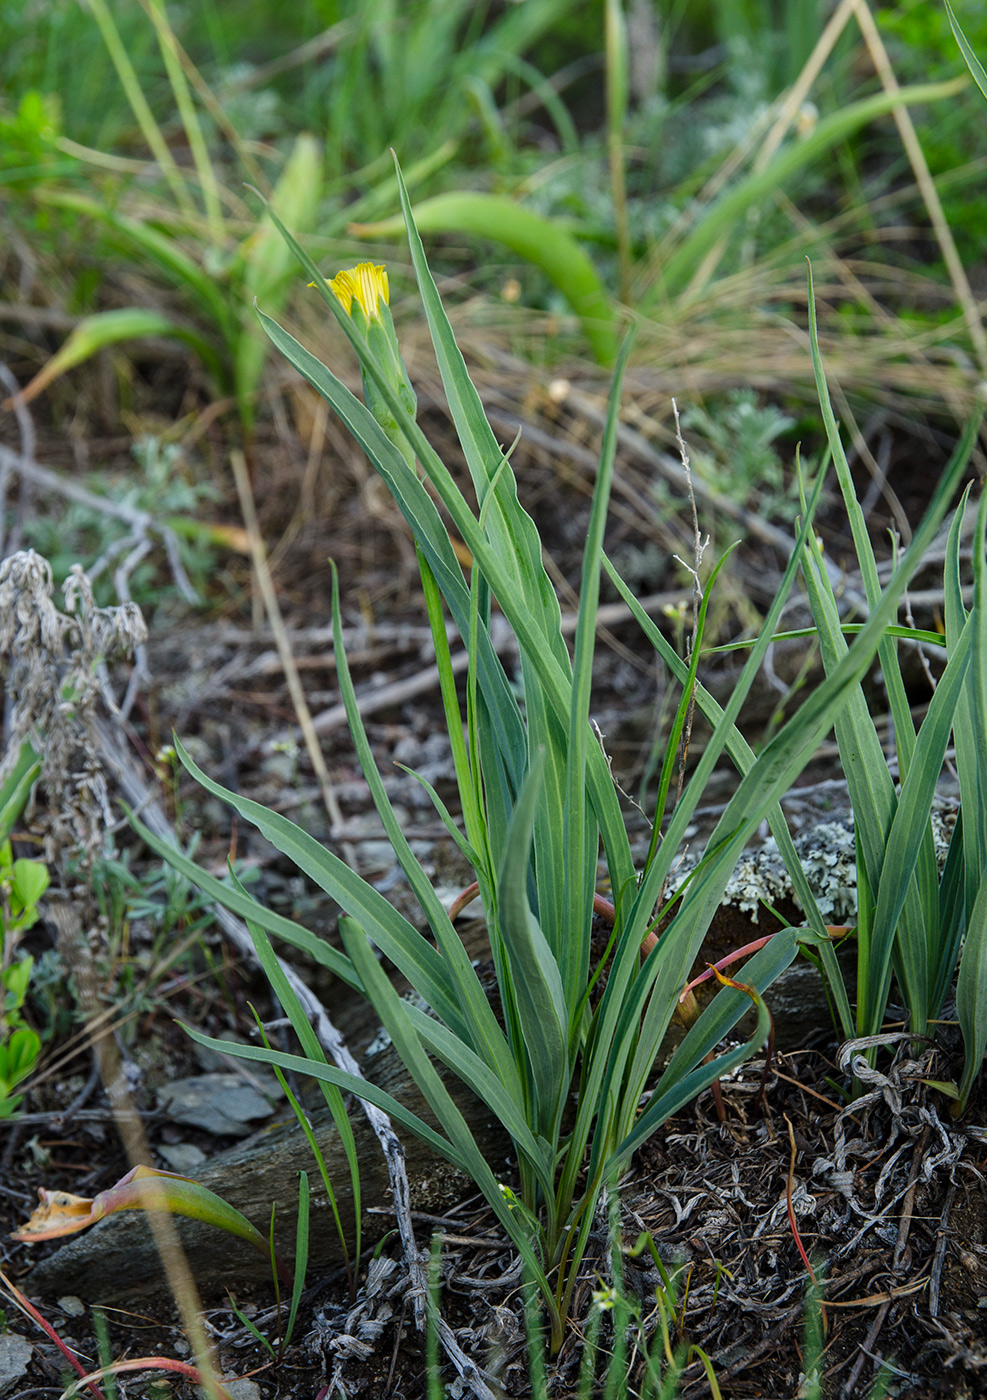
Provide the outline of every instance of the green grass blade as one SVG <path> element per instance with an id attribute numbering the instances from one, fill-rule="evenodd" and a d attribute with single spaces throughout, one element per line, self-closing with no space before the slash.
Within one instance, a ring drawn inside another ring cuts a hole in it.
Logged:
<path id="1" fill-rule="evenodd" d="M 346 1239 L 335 1191 L 326 1166 L 324 1155 L 305 1112 L 294 1094 L 282 1069 L 274 1064 L 272 1069 L 300 1128 L 308 1143 L 319 1170 L 341 1244 L 348 1271 L 352 1277 L 348 1243 Z M 356 1228 L 355 1251 L 358 1269 L 360 1251 L 361 1215 L 354 1200 Z M 270 1049 L 270 1043 L 258 1014 L 254 1008 L 254 1016 L 265 1047 Z M 331 1088 L 338 1094 L 338 1088 L 322 1084 L 324 1094 Z"/>
<path id="2" fill-rule="evenodd" d="M 568 1042 L 568 1019 L 559 967 L 543 932 L 529 905 L 527 877 L 533 825 L 544 768 L 543 755 L 535 758 L 516 805 L 497 882 L 497 925 L 508 955 L 511 988 L 527 1055 L 527 1068 L 532 1088 L 532 1122 L 537 1131 L 554 1138 L 553 1130 L 569 1084 Z"/>
<path id="3" fill-rule="evenodd" d="M 467 837 L 463 838 L 437 793 L 421 778 L 415 775 L 429 793 L 443 822 L 475 870 L 490 878 L 479 853 L 485 842 L 482 808 L 475 791 L 459 703 L 440 590 L 434 574 L 420 548 L 416 544 L 420 572 L 434 648 L 442 701 Z M 471 647 L 469 663 L 471 675 L 475 675 L 478 649 Z"/>
<path id="4" fill-rule="evenodd" d="M 526 1262 L 542 1283 L 544 1276 L 524 1224 L 514 1217 L 495 1176 L 477 1144 L 467 1124 L 426 1053 L 406 1007 L 401 1001 L 375 956 L 363 931 L 354 920 L 343 918 L 341 929 L 348 951 L 368 990 L 368 995 L 403 1064 L 417 1084 L 463 1165 L 484 1196 Z"/>
<path id="5" fill-rule="evenodd" d="M 175 750 L 186 769 L 207 791 L 228 803 L 339 904 L 341 908 L 364 924 L 373 939 L 442 1019 L 462 1034 L 465 1030 L 447 967 L 441 955 L 424 938 L 382 895 L 358 876 L 345 863 L 297 825 L 259 804 L 223 788 L 195 765 L 176 737 Z"/>
<path id="6" fill-rule="evenodd" d="M 63 344 L 21 392 L 20 402 L 27 403 L 65 372 L 87 361 L 107 347 L 125 342 L 153 337 L 165 337 L 184 341 L 196 351 L 211 370 L 218 365 L 213 347 L 196 331 L 159 312 L 138 307 L 131 307 L 93 313 L 79 320 Z"/>
<path id="7" fill-rule="evenodd" d="M 929 999 L 929 1013 L 931 1018 L 939 1017 L 951 986 L 966 924 L 966 877 L 965 840 L 961 808 L 956 815 L 956 822 L 950 841 L 939 891 L 939 914 L 936 943 L 930 973 L 931 989 Z M 974 894 L 970 907 L 976 902 Z"/>
<path id="8" fill-rule="evenodd" d="M 154 27 L 172 91 L 199 180 L 211 240 L 215 246 L 220 247 L 225 234 L 218 183 L 186 76 L 182 66 L 174 33 L 169 23 L 161 0 L 148 0 L 147 11 Z"/>
<path id="9" fill-rule="evenodd" d="M 748 176 L 729 189 L 720 199 L 700 216 L 701 220 L 659 268 L 657 288 L 649 302 L 659 296 L 674 298 L 682 292 L 706 255 L 748 210 L 771 195 L 800 170 L 809 167 L 835 145 L 872 120 L 902 105 L 912 106 L 940 100 L 955 95 L 966 83 L 966 78 L 949 82 L 905 87 L 890 93 L 882 92 L 848 105 L 819 121 L 813 132 L 804 139 L 779 151 L 765 170 Z"/>
<path id="10" fill-rule="evenodd" d="M 239 324 L 227 293 L 215 277 L 209 275 L 197 261 L 188 255 L 180 244 L 178 230 L 174 228 L 161 228 L 144 221 L 130 218 L 97 200 L 73 191 L 40 190 L 37 197 L 43 203 L 84 215 L 100 222 L 109 230 L 114 245 L 125 249 L 128 253 L 137 252 L 153 264 L 171 283 L 182 291 L 210 320 L 231 350 L 234 346 Z"/>
<path id="11" fill-rule="evenodd" d="M 589 720 L 604 535 L 612 485 L 623 379 L 633 339 L 629 335 L 622 345 L 611 386 L 599 466 L 583 558 L 573 664 L 573 677 L 566 754 L 566 777 L 562 847 L 565 854 L 564 902 L 554 952 L 560 968 L 568 1017 L 572 1017 L 581 1002 L 589 973 L 590 938 L 595 884 L 598 829 L 589 819 L 586 786 L 587 746 L 592 740 Z M 569 1025 L 570 1036 L 576 1027 Z"/>
<path id="12" fill-rule="evenodd" d="M 195 213 L 194 205 L 180 168 L 172 157 L 170 149 L 144 95 L 139 79 L 105 0 L 89 0 L 89 6 L 98 25 L 122 86 L 142 133 L 158 163 L 180 208 L 189 216 Z"/>
<path id="13" fill-rule="evenodd" d="M 953 33 L 967 66 L 982 94 L 987 98 L 987 74 L 974 53 L 964 33 L 957 20 L 949 0 L 945 0 L 945 7 Z"/>
<path id="14" fill-rule="evenodd" d="M 282 1346 L 287 1347 L 291 1340 L 303 1292 L 308 1263 L 309 1240 L 310 1202 L 309 1182 L 307 1174 L 303 1169 L 299 1174 L 299 1196 L 292 1292 L 288 1321 L 285 1330 Z"/>
<path id="15" fill-rule="evenodd" d="M 975 686 L 971 683 L 960 698 L 954 729 L 954 742 L 962 808 L 968 813 L 968 820 L 962 824 L 964 883 L 963 903 L 968 916 L 977 897 L 981 872 L 987 869 L 987 838 L 983 821 L 969 816 L 987 811 L 987 762 L 983 756 L 982 721 L 978 715 Z M 968 488 L 954 516 L 947 543 L 944 579 L 944 617 L 948 652 L 952 654 L 967 622 L 967 610 L 963 602 L 960 557 L 962 526 L 969 496 Z M 973 668 L 983 663 L 977 659 L 977 639 L 975 635 Z"/>
<path id="16" fill-rule="evenodd" d="M 289 1019 L 307 1060 L 327 1065 L 327 1060 L 321 1044 L 264 931 L 251 919 L 248 928 L 258 960 L 271 988 Z M 361 1222 L 361 1199 L 360 1168 L 353 1131 L 339 1087 L 322 1080 L 321 1087 L 326 1105 L 332 1117 L 345 1155 L 350 1176 L 356 1224 L 356 1255 L 360 1254 Z M 342 1228 L 334 1194 L 330 1186 L 329 1195 L 337 1228 L 342 1239 Z"/>
<path id="17" fill-rule="evenodd" d="M 428 921 L 444 960 L 447 978 L 457 1002 L 457 1016 L 453 1024 L 460 1038 L 466 1039 L 487 1063 L 498 1066 L 507 1076 L 508 1087 L 519 1095 L 520 1087 L 505 1039 L 487 999 L 466 950 L 432 884 L 412 850 L 388 798 L 361 718 L 344 648 L 338 645 L 335 649 L 339 686 L 358 760 L 392 849 Z M 334 637 L 343 635 L 337 570 L 332 562 L 332 608 Z"/>
<path id="18" fill-rule="evenodd" d="M 305 953 L 321 966 L 325 967 L 347 985 L 357 990 L 362 988 L 354 968 L 347 957 L 301 925 L 261 906 L 248 894 L 243 893 L 234 886 L 220 881 L 200 867 L 175 845 L 152 833 L 130 810 L 124 807 L 131 825 L 144 843 L 217 903 L 245 919 L 251 919 L 260 926 Z"/>

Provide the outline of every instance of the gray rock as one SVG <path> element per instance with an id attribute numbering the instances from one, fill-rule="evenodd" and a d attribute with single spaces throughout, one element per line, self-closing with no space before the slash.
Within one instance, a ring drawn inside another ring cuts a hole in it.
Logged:
<path id="1" fill-rule="evenodd" d="M 24 1336 L 14 1333 L 0 1334 L 0 1395 L 4 1394 L 25 1374 L 33 1352 L 32 1344 Z"/>
<path id="2" fill-rule="evenodd" d="M 219 1135 L 246 1136 L 252 1123 L 271 1116 L 274 1110 L 269 1100 L 235 1074 L 214 1073 L 201 1075 L 173 1082 L 158 1089 L 158 1105 L 173 1121 L 199 1127 Z"/>

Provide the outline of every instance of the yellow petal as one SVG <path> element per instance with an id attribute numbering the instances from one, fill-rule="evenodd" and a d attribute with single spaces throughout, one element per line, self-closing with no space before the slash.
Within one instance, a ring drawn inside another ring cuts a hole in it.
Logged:
<path id="1" fill-rule="evenodd" d="M 380 320 L 379 305 L 381 299 L 389 305 L 389 288 L 386 267 L 363 262 L 354 268 L 341 270 L 334 279 L 328 279 L 328 285 L 339 300 L 347 314 L 352 314 L 352 303 L 355 298 L 368 320 Z"/>

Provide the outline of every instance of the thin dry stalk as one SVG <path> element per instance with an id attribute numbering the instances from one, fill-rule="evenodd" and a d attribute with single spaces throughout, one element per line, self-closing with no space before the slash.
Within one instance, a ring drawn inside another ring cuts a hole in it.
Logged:
<path id="1" fill-rule="evenodd" d="M 895 105 L 892 113 L 938 242 L 979 361 L 981 372 L 987 376 L 987 339 L 978 306 L 957 249 L 909 112 L 905 105 Z M 852 0 L 855 15 L 882 86 L 889 94 L 899 92 L 900 88 L 867 0 Z"/>
<path id="2" fill-rule="evenodd" d="M 340 830 L 345 822 L 335 795 L 278 602 L 257 517 L 255 504 L 244 455 L 239 449 L 232 449 L 230 457 L 258 584 L 305 745 L 317 779 L 333 832 Z M 351 867 L 356 868 L 355 855 L 351 848 L 344 846 L 344 856 Z"/>
<path id="3" fill-rule="evenodd" d="M 148 1211 L 145 1216 L 152 1233 L 205 1389 L 210 1400 L 229 1400 L 219 1383 L 214 1353 L 202 1323 L 203 1310 L 194 1278 L 182 1248 L 172 1216 L 166 1211 Z M 92 1038 L 101 1076 L 128 1160 L 133 1167 L 151 1162 L 154 1158 L 140 1115 L 130 1091 L 120 1053 L 113 1035 L 105 1032 Z M 92 961 L 87 952 L 88 937 L 84 936 L 81 918 L 76 904 L 49 901 L 47 913 L 59 932 L 59 948 L 71 968 L 79 993 L 80 1006 L 88 1020 L 99 1016 L 99 998 Z"/>

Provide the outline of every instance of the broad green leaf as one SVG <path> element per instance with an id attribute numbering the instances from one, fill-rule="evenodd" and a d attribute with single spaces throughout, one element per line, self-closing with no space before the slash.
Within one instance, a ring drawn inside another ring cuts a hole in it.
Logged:
<path id="1" fill-rule="evenodd" d="M 31 1028 L 21 1025 L 10 1033 L 5 1043 L 0 1043 L 0 1096 L 5 1095 L 33 1071 L 41 1052 L 41 1040 L 37 1033 Z"/>
<path id="2" fill-rule="evenodd" d="M 47 868 L 42 862 L 23 858 L 15 861 L 12 870 L 12 892 L 22 911 L 34 908 L 42 897 L 50 882 L 50 878 Z"/>
<path id="3" fill-rule="evenodd" d="M 156 311 L 134 307 L 95 313 L 80 320 L 59 350 L 21 391 L 19 398 L 22 403 L 29 402 L 67 371 L 85 362 L 107 347 L 123 342 L 157 336 L 181 339 L 198 351 L 208 365 L 214 353 L 199 333 Z"/>
<path id="4" fill-rule="evenodd" d="M 15 825 L 22 815 L 32 788 L 41 773 L 41 761 L 30 742 L 23 742 L 16 761 L 10 768 L 0 793 L 0 844 L 8 840 Z"/>
<path id="5" fill-rule="evenodd" d="M 609 367 L 616 361 L 618 342 L 615 308 L 589 255 L 557 219 L 550 219 L 505 196 L 478 192 L 451 192 L 423 200 L 414 207 L 414 222 L 420 233 L 469 235 L 502 243 L 523 260 L 541 269 L 567 300 L 579 319 L 597 363 Z M 350 233 L 379 242 L 397 237 L 403 228 L 402 218 L 396 217 L 373 224 L 350 225 Z"/>

